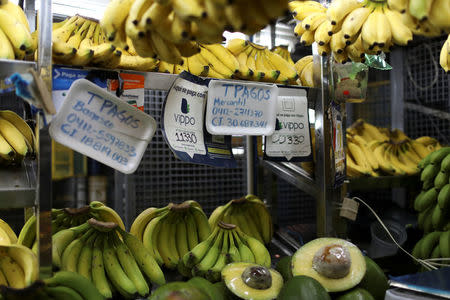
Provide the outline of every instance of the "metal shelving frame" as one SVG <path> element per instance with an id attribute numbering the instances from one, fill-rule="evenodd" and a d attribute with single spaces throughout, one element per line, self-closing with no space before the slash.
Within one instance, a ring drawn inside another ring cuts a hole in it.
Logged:
<path id="1" fill-rule="evenodd" d="M 40 278 L 45 278 L 51 276 L 52 269 L 51 242 L 51 217 L 52 197 L 51 174 L 51 141 L 48 131 L 48 126 L 44 126 L 42 117 L 38 113 L 35 118 L 36 124 L 37 162 L 25 160 L 21 168 L 4 170 L 0 171 L 2 181 L 0 185 L 0 208 L 34 208 L 37 216 L 37 233 L 39 245 L 38 247 L 39 271 Z M 39 10 L 39 22 L 40 26 L 37 62 L 9 60 L 0 60 L 0 78 L 4 78 L 14 73 L 24 73 L 31 68 L 35 69 L 39 73 L 50 90 L 52 69 L 51 52 L 52 17 L 51 0 L 41 0 Z M 35 28 L 36 9 L 34 0 L 25 0 L 24 9 L 30 24 L 30 28 Z"/>

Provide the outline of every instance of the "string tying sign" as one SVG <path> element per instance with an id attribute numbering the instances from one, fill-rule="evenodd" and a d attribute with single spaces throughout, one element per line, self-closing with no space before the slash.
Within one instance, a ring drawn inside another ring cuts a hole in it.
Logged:
<path id="1" fill-rule="evenodd" d="M 210 134 L 225 135 L 270 135 L 275 131 L 276 108 L 276 101 L 278 94 L 278 89 L 276 85 L 272 84 L 246 83 L 217 80 L 211 80 L 209 84 L 206 117 L 206 128 Z"/>

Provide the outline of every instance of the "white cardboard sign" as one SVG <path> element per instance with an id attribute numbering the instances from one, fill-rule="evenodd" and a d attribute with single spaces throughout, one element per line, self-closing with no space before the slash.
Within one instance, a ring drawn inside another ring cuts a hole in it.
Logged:
<path id="1" fill-rule="evenodd" d="M 209 84 L 206 114 L 206 127 L 209 133 L 215 135 L 270 135 L 274 132 L 276 115 L 276 101 L 278 94 L 278 87 L 274 84 L 268 84 L 236 82 L 220 80 L 211 80 Z"/>
<path id="2" fill-rule="evenodd" d="M 279 127 L 271 136 L 266 137 L 266 155 L 270 157 L 284 157 L 288 160 L 294 157 L 303 157 L 311 155 L 310 132 L 308 120 L 308 107 L 306 91 L 304 90 L 298 90 L 296 96 L 279 96 L 277 102 L 277 111 L 276 116 Z"/>
<path id="3" fill-rule="evenodd" d="M 122 100 L 85 79 L 79 79 L 73 83 L 63 104 L 50 126 L 50 135 L 55 141 L 126 174 L 133 173 L 138 167 L 146 148 L 156 131 L 156 121 L 150 116 L 126 103 Z"/>
<path id="4" fill-rule="evenodd" d="M 164 130 L 167 141 L 174 150 L 184 152 L 193 158 L 194 154 L 203 155 L 207 154 L 204 139 L 204 133 L 203 129 L 205 102 L 207 90 L 206 86 L 199 85 L 185 79 L 178 77 L 169 92 L 165 105 L 163 118 L 164 126 Z"/>

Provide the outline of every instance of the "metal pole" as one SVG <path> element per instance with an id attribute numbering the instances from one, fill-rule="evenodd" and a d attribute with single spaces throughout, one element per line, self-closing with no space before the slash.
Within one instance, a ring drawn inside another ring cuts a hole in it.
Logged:
<path id="1" fill-rule="evenodd" d="M 333 194 L 332 185 L 334 172 L 332 167 L 331 127 L 331 121 L 328 117 L 329 100 L 330 100 L 328 91 L 329 85 L 328 79 L 329 69 L 329 63 L 326 58 L 314 55 L 314 74 L 318 74 L 320 78 L 315 78 L 315 83 L 318 83 L 321 90 L 315 106 L 315 131 L 316 155 L 315 178 L 318 189 L 318 194 L 316 200 L 317 235 L 320 237 L 329 235 L 332 230 L 331 226 L 332 222 L 332 207 L 331 203 Z"/>
<path id="2" fill-rule="evenodd" d="M 38 164 L 37 209 L 37 233 L 39 245 L 38 250 L 39 264 L 40 268 L 39 273 L 41 279 L 52 276 L 52 250 L 51 219 L 52 197 L 51 155 L 51 140 L 47 126 L 45 126 L 41 116 L 37 114 L 37 127 L 39 147 Z M 38 59 L 37 64 L 38 68 L 38 72 L 51 92 L 52 87 L 52 19 L 51 0 L 41 0 L 39 11 L 39 30 Z"/>
<path id="3" fill-rule="evenodd" d="M 255 148 L 254 146 L 253 137 L 251 136 L 246 136 L 246 156 L 247 178 L 247 194 L 254 194 L 255 192 L 255 187 L 254 189 L 255 184 L 254 175 L 255 177 L 254 158 L 255 160 L 254 152 Z"/>

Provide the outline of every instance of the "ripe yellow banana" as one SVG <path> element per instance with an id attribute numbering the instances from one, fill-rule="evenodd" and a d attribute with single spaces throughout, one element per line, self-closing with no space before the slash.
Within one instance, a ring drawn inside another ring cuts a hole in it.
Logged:
<path id="1" fill-rule="evenodd" d="M 328 21 L 324 21 L 315 31 L 314 35 L 314 39 L 316 43 L 320 46 L 323 46 L 329 43 L 331 39 L 332 34 L 331 29 L 332 31 L 332 26 L 330 22 Z"/>
<path id="2" fill-rule="evenodd" d="M 157 54 L 160 59 L 173 64 L 183 64 L 180 52 L 172 42 L 163 39 L 163 37 L 158 33 L 153 30 L 150 34 L 150 40 L 153 48 Z"/>
<path id="3" fill-rule="evenodd" d="M 208 50 L 215 56 L 224 64 L 228 67 L 227 68 L 235 72 L 236 74 L 239 70 L 239 63 L 231 51 L 224 47 L 220 44 L 211 44 L 209 45 L 205 44 L 205 45 L 200 46 L 205 48 Z"/>
<path id="4" fill-rule="evenodd" d="M 27 144 L 23 135 L 22 134 L 13 124 L 6 120 L 2 118 L 0 118 L 0 133 L 3 137 L 11 146 L 17 154 L 23 157 L 27 155 L 28 149 Z"/>
<path id="5" fill-rule="evenodd" d="M 100 25 L 105 32 L 107 38 L 109 42 L 115 43 L 117 40 L 118 31 L 125 30 L 125 22 L 134 1 L 132 0 L 111 0 L 107 6 L 103 17 L 100 22 Z"/>
<path id="6" fill-rule="evenodd" d="M 201 47 L 200 55 L 207 61 L 210 68 L 209 73 L 210 71 L 210 76 L 213 70 L 217 72 L 226 78 L 231 78 L 238 70 L 238 68 L 233 70 L 229 68 L 224 63 L 205 47 Z"/>
<path id="7" fill-rule="evenodd" d="M 326 21 L 327 18 L 325 13 L 323 12 L 317 12 L 310 15 L 303 19 L 301 23 L 303 28 L 306 30 L 315 31 L 322 23 Z"/>
<path id="8" fill-rule="evenodd" d="M 200 55 L 201 54 L 197 54 L 187 58 L 187 61 L 189 72 L 193 74 L 198 76 L 207 77 L 209 72 L 209 67 L 208 63 L 204 64 L 198 59 Z"/>
<path id="9" fill-rule="evenodd" d="M 153 29 L 159 26 L 162 22 L 169 14 L 172 10 L 171 6 L 169 5 L 162 5 L 155 1 L 150 6 L 144 13 L 141 17 L 140 21 L 139 22 L 139 28 L 143 29 L 144 28 L 147 30 Z"/>
<path id="10" fill-rule="evenodd" d="M 189 21 L 195 20 L 200 18 L 204 18 L 208 15 L 207 14 L 203 6 L 201 6 L 199 1 L 197 0 L 172 0 L 172 7 L 174 11 L 178 16 L 184 20 L 191 20 Z"/>
<path id="11" fill-rule="evenodd" d="M 237 38 L 230 40 L 226 46 L 228 50 L 236 56 L 245 50 L 248 45 L 248 43 L 246 40 L 238 38 Z"/>
<path id="12" fill-rule="evenodd" d="M 361 2 L 357 0 L 334 0 L 330 5 L 327 10 L 326 13 L 328 17 L 328 18 L 332 23 L 334 25 L 338 24 L 340 22 L 352 11 L 362 6 Z"/>
<path id="13" fill-rule="evenodd" d="M 0 9 L 0 28 L 5 34 L 8 38 L 12 45 L 16 56 L 29 50 L 33 48 L 33 40 L 29 31 L 25 25 L 15 16 L 5 10 Z"/>
<path id="14" fill-rule="evenodd" d="M 0 27 L 0 59 L 14 59 L 15 57 L 14 49 L 8 38 L 2 29 Z"/>
<path id="15" fill-rule="evenodd" d="M 336 53 L 341 54 L 343 53 L 346 46 L 347 46 L 345 42 L 344 35 L 343 31 L 341 29 L 340 31 L 332 35 L 330 42 L 330 47 L 332 51 Z"/>
<path id="16" fill-rule="evenodd" d="M 314 31 L 311 31 L 307 30 L 301 35 L 300 42 L 305 46 L 311 46 L 314 41 Z"/>
<path id="17" fill-rule="evenodd" d="M 314 87 L 313 70 L 314 65 L 312 61 L 305 65 L 300 74 L 300 79 L 302 83 L 303 86 L 312 87 Z"/>
<path id="18" fill-rule="evenodd" d="M 356 36 L 360 31 L 364 23 L 367 19 L 369 15 L 374 9 L 367 7 L 359 7 L 348 14 L 345 18 L 342 24 L 341 30 L 343 34 L 344 39 L 349 40 Z"/>

